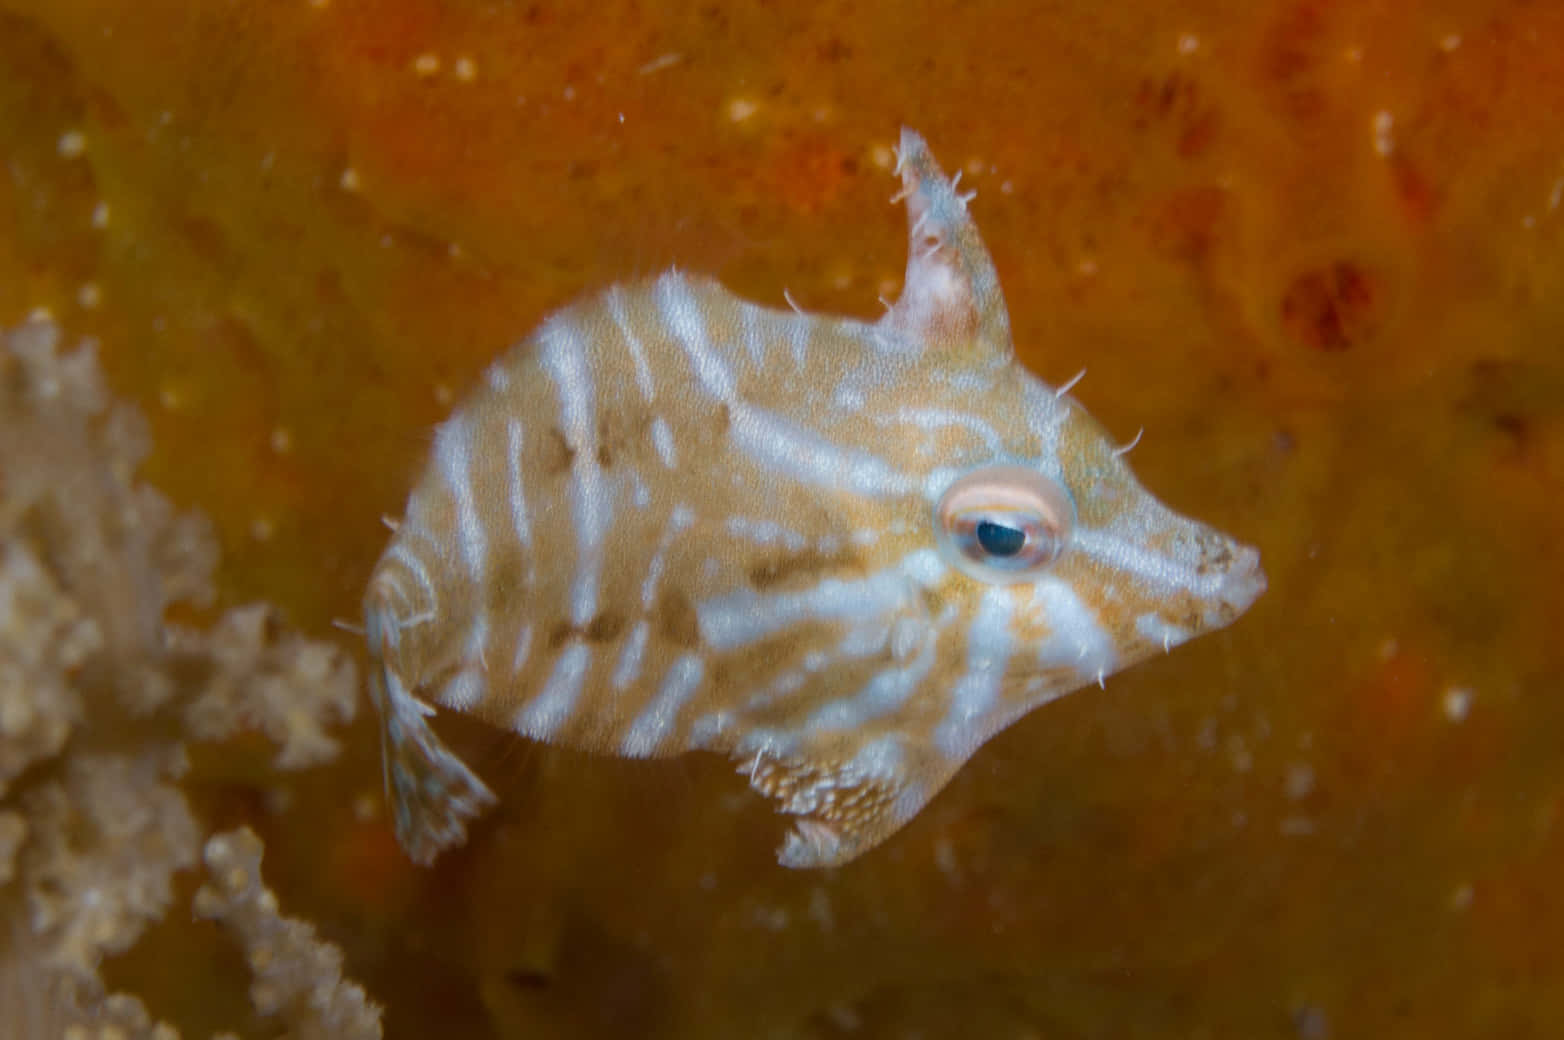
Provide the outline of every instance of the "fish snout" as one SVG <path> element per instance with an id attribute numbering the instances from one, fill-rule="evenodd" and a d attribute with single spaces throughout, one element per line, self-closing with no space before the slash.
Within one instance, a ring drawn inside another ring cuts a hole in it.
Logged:
<path id="1" fill-rule="evenodd" d="M 1231 563 L 1222 577 L 1216 593 L 1220 602 L 1236 616 L 1247 610 L 1268 587 L 1268 581 L 1260 565 L 1260 555 L 1257 549 L 1247 546 L 1235 545 Z"/>

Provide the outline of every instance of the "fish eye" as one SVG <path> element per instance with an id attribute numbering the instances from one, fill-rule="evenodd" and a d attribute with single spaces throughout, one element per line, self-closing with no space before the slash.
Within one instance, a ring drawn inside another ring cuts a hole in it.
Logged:
<path id="1" fill-rule="evenodd" d="M 1002 464 L 983 467 L 960 477 L 947 488 L 938 501 L 934 515 L 936 539 L 944 559 L 971 577 L 990 584 L 1012 583 L 1037 577 L 1062 554 L 1070 539 L 1075 521 L 1074 505 L 1067 491 L 1057 482 L 1037 470 L 1021 465 Z"/>

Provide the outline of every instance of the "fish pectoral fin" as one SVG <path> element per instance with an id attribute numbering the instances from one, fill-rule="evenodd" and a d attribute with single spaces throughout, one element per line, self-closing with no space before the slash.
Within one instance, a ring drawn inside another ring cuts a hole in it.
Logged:
<path id="1" fill-rule="evenodd" d="M 879 844 L 915 814 L 927 798 L 901 777 L 866 772 L 850 763 L 813 761 L 800 757 L 780 757 L 763 753 L 744 758 L 739 771 L 748 775 L 751 788 L 775 801 L 778 811 L 798 817 L 777 852 L 779 864 L 795 869 L 818 868 L 844 864 Z"/>

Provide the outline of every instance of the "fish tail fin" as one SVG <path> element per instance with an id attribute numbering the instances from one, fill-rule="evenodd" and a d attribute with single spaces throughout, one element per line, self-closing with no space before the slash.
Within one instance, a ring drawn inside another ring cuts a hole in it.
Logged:
<path id="1" fill-rule="evenodd" d="M 434 710 L 411 694 L 381 655 L 382 647 L 371 637 L 370 691 L 380 715 L 384 781 L 399 843 L 414 862 L 427 867 L 442 850 L 465 842 L 467 823 L 497 801 L 494 795 L 478 776 L 439 740 L 426 720 Z M 380 628 L 373 617 L 368 627 L 372 635 Z"/>

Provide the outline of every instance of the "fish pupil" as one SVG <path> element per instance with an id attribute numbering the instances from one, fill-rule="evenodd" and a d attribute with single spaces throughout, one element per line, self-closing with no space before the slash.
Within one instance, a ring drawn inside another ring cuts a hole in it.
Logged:
<path id="1" fill-rule="evenodd" d="M 1025 532 L 1018 528 L 990 520 L 981 520 L 976 527 L 976 536 L 979 544 L 985 552 L 992 556 L 1001 557 L 1012 557 L 1019 553 L 1025 545 L 1026 537 Z"/>

